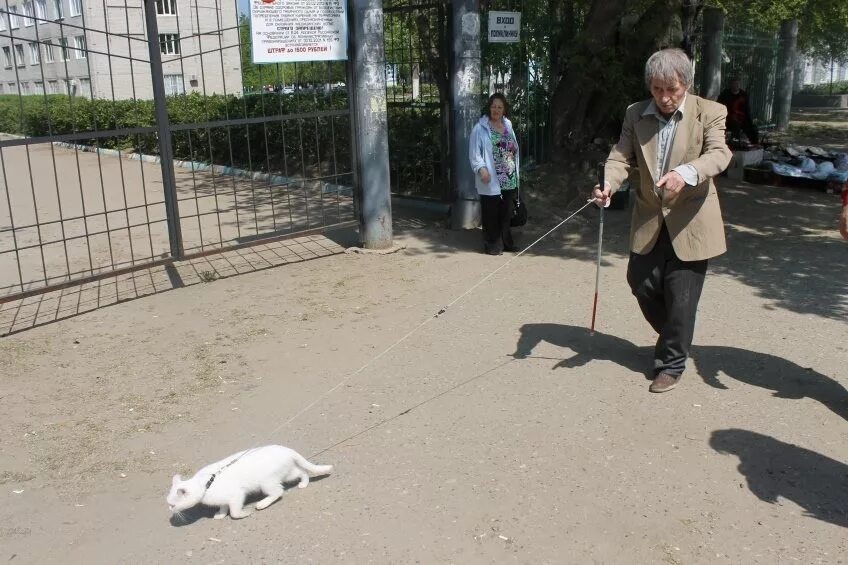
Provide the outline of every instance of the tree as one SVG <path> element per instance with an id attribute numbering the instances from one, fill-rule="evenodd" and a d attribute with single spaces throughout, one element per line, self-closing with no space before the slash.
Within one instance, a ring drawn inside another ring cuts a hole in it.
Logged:
<path id="1" fill-rule="evenodd" d="M 720 7 L 726 11 L 729 22 L 748 25 L 762 31 L 776 31 L 784 20 L 797 18 L 799 22 L 799 50 L 828 61 L 848 61 L 848 0 L 528 0 L 523 5 L 545 5 L 548 18 L 554 18 L 560 31 L 550 36 L 551 49 L 548 56 L 553 94 L 553 142 L 561 156 L 596 137 L 616 136 L 623 112 L 628 103 L 647 96 L 642 76 L 644 62 L 655 49 L 677 46 L 693 54 L 699 19 L 705 5 Z"/>
<path id="2" fill-rule="evenodd" d="M 561 47 L 557 56 L 559 81 L 553 95 L 553 141 L 561 156 L 597 137 L 615 136 L 627 104 L 646 96 L 643 75 L 644 62 L 652 52 L 665 47 L 692 48 L 696 22 L 704 2 L 689 0 L 593 0 L 588 6 L 585 18 L 577 26 L 577 32 L 570 41 L 566 36 L 558 41 Z M 573 9 L 574 0 L 564 0 L 562 7 L 566 15 Z"/>
<path id="3" fill-rule="evenodd" d="M 758 29 L 769 30 L 777 30 L 783 20 L 799 19 L 798 49 L 818 59 L 829 61 L 843 61 L 848 59 L 848 3 L 844 0 L 716 0 L 716 4 L 727 12 L 729 19 L 750 24 Z"/>

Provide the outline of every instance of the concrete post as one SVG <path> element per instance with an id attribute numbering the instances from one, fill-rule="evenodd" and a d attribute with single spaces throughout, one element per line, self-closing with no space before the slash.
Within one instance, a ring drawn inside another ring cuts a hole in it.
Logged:
<path id="1" fill-rule="evenodd" d="M 383 17 L 382 0 L 351 0 L 349 16 L 350 65 L 353 119 L 353 128 L 356 133 L 355 151 L 360 201 L 359 205 L 360 237 L 363 247 L 370 249 L 383 249 L 391 247 L 393 242 L 388 144 Z"/>
<path id="2" fill-rule="evenodd" d="M 450 99 L 452 110 L 452 165 L 451 178 L 455 195 L 451 215 L 453 229 L 469 229 L 477 227 L 480 222 L 480 205 L 475 186 L 474 174 L 469 163 L 468 145 L 471 131 L 480 117 L 480 104 L 477 91 L 481 78 L 480 21 L 479 0 L 453 0 L 452 5 L 452 28 L 453 32 L 450 67 L 451 75 Z"/>
<path id="3" fill-rule="evenodd" d="M 775 93 L 775 120 L 778 131 L 785 131 L 789 127 L 797 53 L 797 41 L 799 25 L 798 19 L 783 21 L 780 33 L 781 39 L 778 63 Z"/>
<path id="4" fill-rule="evenodd" d="M 703 12 L 703 68 L 701 84 L 701 96 L 711 100 L 717 99 L 721 91 L 722 43 L 723 38 L 725 14 L 720 8 L 706 7 Z"/>

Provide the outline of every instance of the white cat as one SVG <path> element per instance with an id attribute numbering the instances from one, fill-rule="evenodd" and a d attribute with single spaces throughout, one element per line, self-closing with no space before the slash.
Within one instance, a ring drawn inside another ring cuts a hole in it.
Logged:
<path id="1" fill-rule="evenodd" d="M 183 480 L 180 475 L 175 475 L 167 499 L 171 512 L 177 514 L 198 504 L 219 507 L 214 517 L 219 520 L 228 514 L 235 519 L 247 517 L 250 513 L 243 508 L 247 495 L 261 491 L 266 496 L 255 505 L 257 510 L 264 509 L 281 497 L 284 491 L 283 483 L 299 481 L 298 488 L 304 488 L 308 485 L 310 476 L 328 475 L 334 466 L 312 464 L 294 450 L 280 445 L 270 445 L 240 452 L 202 468 L 193 477 Z"/>

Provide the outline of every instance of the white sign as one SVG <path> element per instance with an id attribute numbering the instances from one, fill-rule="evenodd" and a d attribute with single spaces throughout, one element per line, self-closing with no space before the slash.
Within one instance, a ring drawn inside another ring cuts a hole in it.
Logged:
<path id="1" fill-rule="evenodd" d="M 251 0 L 252 58 L 254 63 L 276 63 L 310 61 L 347 60 L 347 27 L 346 0 Z"/>
<path id="2" fill-rule="evenodd" d="M 489 11 L 488 40 L 491 43 L 511 43 L 518 42 L 520 38 L 521 16 L 521 12 Z"/>

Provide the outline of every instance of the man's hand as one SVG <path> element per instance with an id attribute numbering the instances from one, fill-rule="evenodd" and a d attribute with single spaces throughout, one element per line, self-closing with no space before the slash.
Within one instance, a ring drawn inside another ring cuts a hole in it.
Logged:
<path id="1" fill-rule="evenodd" d="M 491 177 L 489 172 L 487 168 L 483 167 L 479 170 L 479 174 L 483 183 L 485 184 L 489 184 Z"/>
<path id="2" fill-rule="evenodd" d="M 840 216 L 839 225 L 840 232 L 844 239 L 848 240 L 848 206 L 842 207 L 842 212 Z"/>
<path id="3" fill-rule="evenodd" d="M 657 183 L 657 187 L 665 190 L 669 195 L 676 195 L 686 186 L 686 182 L 680 174 L 675 171 L 671 171 L 662 177 Z"/>
<path id="4" fill-rule="evenodd" d="M 595 200 L 595 204 L 601 207 L 605 207 L 609 201 L 611 196 L 611 187 L 606 183 L 602 191 L 599 185 L 597 185 L 593 188 L 592 196 Z"/>

